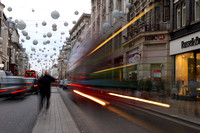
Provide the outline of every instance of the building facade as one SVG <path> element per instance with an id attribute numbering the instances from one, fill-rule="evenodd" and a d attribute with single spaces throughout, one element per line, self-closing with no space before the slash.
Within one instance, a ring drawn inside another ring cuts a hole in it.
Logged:
<path id="1" fill-rule="evenodd" d="M 181 87 L 179 88 L 178 93 L 178 94 L 184 96 L 193 96 L 198 97 L 200 94 L 198 94 L 198 87 L 191 91 L 191 84 L 194 83 L 199 83 L 200 81 L 200 50 L 199 52 L 200 46 L 200 0 L 180 0 L 175 2 L 171 4 L 173 4 L 173 8 L 171 10 L 171 15 L 173 19 L 172 22 L 172 29 L 170 45 L 170 54 L 172 57 L 172 71 L 173 69 L 172 74 L 173 85 L 177 85 Z"/>

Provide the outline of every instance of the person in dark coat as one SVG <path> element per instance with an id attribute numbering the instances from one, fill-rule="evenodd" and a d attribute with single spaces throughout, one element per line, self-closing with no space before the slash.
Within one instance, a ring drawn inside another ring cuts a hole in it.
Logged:
<path id="1" fill-rule="evenodd" d="M 40 77 L 38 80 L 38 85 L 40 92 L 41 99 L 40 100 L 40 111 L 43 107 L 43 105 L 46 97 L 46 110 L 48 110 L 50 102 L 48 101 L 50 101 L 51 91 L 51 83 L 55 81 L 55 79 L 51 76 L 49 74 L 46 70 L 44 76 Z"/>

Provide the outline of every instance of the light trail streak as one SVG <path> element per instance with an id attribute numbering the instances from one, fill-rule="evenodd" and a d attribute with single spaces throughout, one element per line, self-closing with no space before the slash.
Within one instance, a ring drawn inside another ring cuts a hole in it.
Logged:
<path id="1" fill-rule="evenodd" d="M 169 108 L 171 106 L 168 104 L 166 104 L 153 101 L 139 98 L 135 97 L 127 96 L 113 93 L 107 93 L 110 95 L 119 97 L 123 98 L 130 99 L 138 101 L 147 103 L 156 105 Z"/>
<path id="2" fill-rule="evenodd" d="M 136 63 L 134 64 L 130 64 L 116 67 L 102 70 L 94 72 L 92 73 L 99 73 L 112 70 L 126 67 L 132 66 L 138 64 Z"/>
<path id="3" fill-rule="evenodd" d="M 124 30 L 128 27 L 133 23 L 139 19 L 152 9 L 159 3 L 155 3 L 153 4 L 148 8 L 144 11 L 142 12 L 128 23 L 123 27 L 116 32 L 106 40 L 97 47 L 91 52 L 86 56 L 88 56 L 95 52 L 96 51 L 104 45 L 109 41 L 112 39 Z"/>
<path id="4" fill-rule="evenodd" d="M 110 104 L 109 103 L 105 101 L 100 99 L 86 94 L 76 90 L 73 90 L 74 92 L 80 95 L 93 101 L 102 105 L 103 106 L 105 106 L 106 104 Z"/>

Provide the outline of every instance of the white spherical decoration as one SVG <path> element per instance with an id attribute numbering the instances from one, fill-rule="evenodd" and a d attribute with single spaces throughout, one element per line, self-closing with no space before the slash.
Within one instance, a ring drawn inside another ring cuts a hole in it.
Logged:
<path id="1" fill-rule="evenodd" d="M 76 24 L 76 21 L 71 22 L 74 24 Z"/>
<path id="2" fill-rule="evenodd" d="M 65 33 L 66 32 L 61 32 L 61 35 L 64 35 Z"/>
<path id="3" fill-rule="evenodd" d="M 108 31 L 112 28 L 111 27 L 110 23 L 106 22 L 103 24 L 103 29 L 104 31 Z"/>
<path id="4" fill-rule="evenodd" d="M 59 12 L 55 10 L 55 12 L 54 10 L 51 14 L 51 17 L 54 19 L 58 19 L 60 16 Z"/>
<path id="5" fill-rule="evenodd" d="M 54 52 L 56 49 L 57 48 L 53 48 Z"/>
<path id="6" fill-rule="evenodd" d="M 57 25 L 56 24 L 52 24 L 52 28 L 57 28 Z"/>
<path id="7" fill-rule="evenodd" d="M 22 30 L 22 34 L 25 36 L 28 36 L 28 32 L 27 32 L 24 30 Z"/>
<path id="8" fill-rule="evenodd" d="M 33 10 L 32 8 L 32 12 L 35 12 L 34 8 Z"/>
<path id="9" fill-rule="evenodd" d="M 46 38 L 46 34 L 44 34 L 43 37 Z"/>
<path id="10" fill-rule="evenodd" d="M 44 20 L 42 23 L 43 26 L 46 26 L 47 24 Z"/>
<path id="11" fill-rule="evenodd" d="M 74 14 L 77 15 L 80 13 L 77 11 L 75 11 Z"/>
<path id="12" fill-rule="evenodd" d="M 120 11 L 120 17 L 121 19 L 124 15 L 123 11 Z"/>
<path id="13" fill-rule="evenodd" d="M 0 38 L 0 43 L 4 42 L 3 41 L 3 38 L 1 36 Z"/>
<path id="14" fill-rule="evenodd" d="M 17 19 L 15 19 L 15 23 L 18 23 L 20 21 Z"/>
<path id="15" fill-rule="evenodd" d="M 26 27 L 26 23 L 22 20 L 20 20 L 17 24 L 17 28 L 21 30 L 24 30 Z"/>
<path id="16" fill-rule="evenodd" d="M 42 43 L 45 45 L 48 43 L 45 41 Z"/>
<path id="17" fill-rule="evenodd" d="M 127 2 L 129 3 L 126 3 L 126 8 L 128 8 L 128 10 L 131 6 L 131 3 Z"/>
<path id="18" fill-rule="evenodd" d="M 67 22 L 66 22 L 64 22 L 64 26 L 66 26 L 67 28 L 68 24 Z"/>
<path id="19" fill-rule="evenodd" d="M 26 36 L 26 39 L 29 40 L 30 40 L 30 36 Z"/>
<path id="20" fill-rule="evenodd" d="M 6 9 L 10 12 L 13 10 L 11 9 L 13 8 L 9 7 Z"/>
<path id="21" fill-rule="evenodd" d="M 36 41 L 35 39 L 33 42 L 34 45 L 37 45 L 38 43 L 37 39 Z"/>
<path id="22" fill-rule="evenodd" d="M 120 18 L 120 11 L 118 10 L 113 10 L 112 15 L 112 17 L 116 18 Z"/>
<path id="23" fill-rule="evenodd" d="M 56 41 L 53 42 L 56 43 Z"/>
<path id="24" fill-rule="evenodd" d="M 48 36 L 50 38 L 52 35 L 51 31 L 50 33 L 49 31 L 47 34 L 47 38 Z"/>
<path id="25" fill-rule="evenodd" d="M 25 40 L 23 39 L 21 39 L 21 42 L 25 42 Z"/>
<path id="26" fill-rule="evenodd" d="M 57 31 L 57 28 L 54 28 L 51 30 L 56 31 Z"/>
<path id="27" fill-rule="evenodd" d="M 45 42 L 48 44 L 50 44 L 50 41 L 48 40 Z"/>

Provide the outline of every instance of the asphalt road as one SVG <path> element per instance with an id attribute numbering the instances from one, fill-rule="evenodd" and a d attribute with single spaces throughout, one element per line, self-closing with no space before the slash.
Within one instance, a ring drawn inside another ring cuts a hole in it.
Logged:
<path id="1" fill-rule="evenodd" d="M 28 95 L 24 97 L 20 96 L 13 98 L 0 98 L 0 133 L 30 133 L 33 127 L 37 117 L 38 111 L 38 97 L 35 95 Z"/>
<path id="2" fill-rule="evenodd" d="M 128 105 L 121 104 L 116 102 L 112 101 L 109 106 L 104 107 L 94 102 L 78 96 L 75 98 L 71 96 L 72 92 L 64 91 L 60 88 L 60 93 L 65 103 L 81 132 L 86 133 L 142 133 L 150 132 L 157 133 L 192 133 L 198 133 L 200 128 L 185 122 L 170 118 L 159 114 Z"/>

